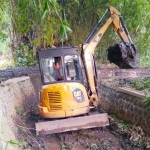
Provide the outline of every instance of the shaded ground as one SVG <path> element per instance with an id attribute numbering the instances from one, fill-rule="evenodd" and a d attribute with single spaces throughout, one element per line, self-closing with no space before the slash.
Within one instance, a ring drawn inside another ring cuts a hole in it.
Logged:
<path id="1" fill-rule="evenodd" d="M 36 137 L 34 128 L 35 124 L 38 120 L 39 119 L 37 115 L 30 113 L 32 114 L 29 114 L 25 122 L 26 126 L 30 130 L 31 136 L 34 138 L 27 138 L 27 136 L 23 134 L 22 130 L 20 130 L 20 134 L 21 136 L 22 134 L 23 140 L 27 142 L 26 146 L 23 146 L 23 149 L 26 150 L 30 149 L 33 150 L 60 150 L 136 150 L 144 150 L 144 146 L 138 147 L 132 147 L 130 142 L 128 138 L 122 135 L 116 130 L 117 126 L 114 122 L 111 122 L 111 124 L 109 127 L 105 127 L 90 129 L 81 130 L 75 131 L 71 131 L 63 133 L 48 135 L 43 135 Z M 38 146 L 37 142 L 38 143 L 40 144 Z"/>
<path id="2" fill-rule="evenodd" d="M 147 150 L 145 144 L 141 142 L 139 145 L 135 142 L 130 140 L 131 138 L 131 134 L 130 136 L 127 132 L 123 132 L 127 129 L 127 124 L 123 123 L 121 125 L 121 121 L 117 122 L 112 119 L 112 117 L 110 117 L 110 126 L 106 127 L 97 128 L 74 131 L 70 131 L 68 132 L 49 135 L 44 135 L 36 136 L 35 127 L 35 123 L 40 119 L 39 116 L 34 113 L 31 113 L 26 116 L 22 115 L 21 117 L 23 121 L 25 123 L 20 125 L 19 130 L 18 130 L 20 135 L 19 138 L 23 141 L 24 141 L 22 146 L 21 149 L 26 150 L 78 150 Z M 120 130 L 117 125 L 121 126 Z M 20 123 L 22 121 L 16 121 Z M 26 117 L 23 120 L 23 118 L 22 117 Z M 22 128 L 22 126 L 24 127 L 26 128 Z"/>
<path id="3" fill-rule="evenodd" d="M 52 149 L 53 147 L 54 142 L 56 144 L 54 145 L 59 145 L 59 147 L 57 146 L 58 147 L 57 150 L 65 149 L 72 150 L 120 150 L 122 149 L 122 145 L 121 145 L 119 140 L 111 133 L 110 132 L 107 128 L 100 128 L 96 129 L 89 129 L 77 131 L 64 133 L 55 135 L 57 137 L 52 139 L 53 138 L 46 138 L 47 140 L 47 144 L 46 142 L 47 149 Z"/>

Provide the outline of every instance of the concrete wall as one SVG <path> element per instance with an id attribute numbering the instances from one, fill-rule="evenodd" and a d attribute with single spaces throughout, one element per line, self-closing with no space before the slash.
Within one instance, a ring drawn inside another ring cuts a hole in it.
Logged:
<path id="1" fill-rule="evenodd" d="M 4 145 L 2 146 L 5 146 L 6 142 L 5 141 L 15 140 L 17 136 L 18 132 L 17 129 L 19 122 L 17 124 L 14 120 L 18 113 L 22 113 L 29 112 L 36 109 L 35 106 L 37 106 L 39 100 L 38 96 L 38 92 L 41 86 L 40 77 L 39 79 L 39 74 L 38 74 L 27 77 L 23 77 L 11 79 L 6 81 L 1 84 L 0 85 L 0 140 L 0 146 Z M 10 150 L 14 150 L 18 148 L 13 147 L 9 144 L 7 149 Z M 1 150 L 2 148 L 0 147 L 0 148 Z"/>
<path id="2" fill-rule="evenodd" d="M 123 88 L 111 87 L 104 82 L 100 84 L 99 90 L 100 88 L 101 101 L 101 105 L 107 112 L 112 114 L 112 113 L 119 117 L 121 119 L 131 123 L 134 125 L 138 125 L 142 127 L 145 132 L 146 133 L 150 135 L 150 109 L 149 109 L 144 105 L 142 100 L 146 97 L 144 95 L 143 93 L 138 91 L 134 91 L 130 89 L 126 88 Z"/>

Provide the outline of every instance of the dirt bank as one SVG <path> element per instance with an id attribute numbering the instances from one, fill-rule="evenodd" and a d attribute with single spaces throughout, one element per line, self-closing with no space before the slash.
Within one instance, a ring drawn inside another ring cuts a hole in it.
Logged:
<path id="1" fill-rule="evenodd" d="M 36 114 L 30 113 L 26 119 L 26 125 L 27 129 L 30 129 L 30 133 L 32 133 L 32 135 L 39 144 L 39 146 L 31 139 L 25 137 L 21 130 L 20 131 L 20 135 L 22 135 L 23 139 L 24 140 L 29 142 L 26 146 L 23 146 L 23 149 L 27 150 L 28 148 L 36 150 L 42 149 L 45 150 L 132 150 L 134 149 L 129 142 L 127 138 L 125 138 L 118 132 L 114 130 L 114 125 L 116 128 L 116 124 L 115 126 L 113 121 L 109 127 L 104 127 L 92 129 L 88 129 L 76 131 L 72 131 L 63 133 L 48 135 L 43 135 L 36 137 L 35 128 L 35 122 L 37 122 L 40 118 Z M 140 147 L 140 150 L 144 150 L 143 147 Z"/>

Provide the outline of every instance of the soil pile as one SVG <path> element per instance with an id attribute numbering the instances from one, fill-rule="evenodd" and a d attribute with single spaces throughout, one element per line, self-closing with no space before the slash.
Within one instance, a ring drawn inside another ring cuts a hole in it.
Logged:
<path id="1" fill-rule="evenodd" d="M 111 62 L 109 63 L 113 63 L 115 64 L 120 68 L 124 69 L 137 68 L 139 65 L 138 51 L 134 46 L 134 45 L 126 43 L 121 42 L 121 43 L 113 45 L 115 46 L 111 46 L 107 49 L 108 55 L 107 53 L 108 59 Z"/>

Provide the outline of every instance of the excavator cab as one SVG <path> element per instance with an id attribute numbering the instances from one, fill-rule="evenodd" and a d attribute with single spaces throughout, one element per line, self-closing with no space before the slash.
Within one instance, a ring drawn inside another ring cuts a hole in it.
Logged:
<path id="1" fill-rule="evenodd" d="M 40 65 L 41 75 L 41 77 L 43 85 L 66 82 L 77 82 L 83 84 L 83 77 L 81 64 L 80 55 L 79 55 L 77 47 L 73 47 L 73 46 L 71 47 L 62 47 L 51 49 L 44 50 L 39 50 L 38 53 Z M 59 67 L 56 70 L 55 66 L 57 63 Z M 59 77 L 56 77 L 57 76 Z"/>
<path id="2" fill-rule="evenodd" d="M 78 51 L 77 47 L 63 47 L 55 48 L 44 50 L 39 50 L 38 52 L 42 83 L 43 85 L 42 89 L 40 93 L 41 97 L 41 102 L 38 107 L 38 111 L 41 116 L 48 118 L 60 118 L 73 116 L 81 114 L 85 114 L 89 112 L 89 103 L 85 88 L 84 89 L 83 78 L 81 63 L 81 60 Z"/>

